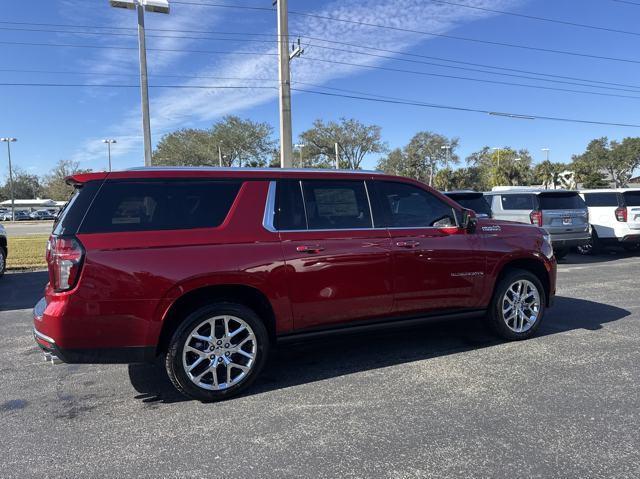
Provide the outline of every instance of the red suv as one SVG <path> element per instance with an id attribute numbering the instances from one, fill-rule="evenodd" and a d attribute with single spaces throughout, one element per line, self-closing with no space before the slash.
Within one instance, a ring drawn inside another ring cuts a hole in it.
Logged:
<path id="1" fill-rule="evenodd" d="M 556 264 L 547 234 L 536 226 L 476 218 L 474 213 L 425 185 L 408 179 L 367 172 L 261 169 L 191 169 L 171 168 L 83 174 L 68 178 L 77 191 L 57 222 L 46 251 L 50 278 L 44 297 L 34 308 L 35 339 L 50 360 L 72 363 L 126 363 L 152 361 L 161 356 L 174 386 L 187 396 L 208 401 L 236 396 L 256 379 L 275 340 L 414 323 L 430 318 L 483 317 L 505 339 L 524 339 L 534 334 L 555 294 Z"/>

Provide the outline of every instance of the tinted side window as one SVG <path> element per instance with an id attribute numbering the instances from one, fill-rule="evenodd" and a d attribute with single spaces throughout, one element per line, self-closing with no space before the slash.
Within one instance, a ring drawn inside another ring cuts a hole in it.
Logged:
<path id="1" fill-rule="evenodd" d="M 593 207 L 618 207 L 618 197 L 616 193 L 586 193 L 584 194 L 586 205 Z"/>
<path id="2" fill-rule="evenodd" d="M 60 213 L 54 225 L 53 235 L 75 234 L 77 231 L 90 205 L 101 185 L 101 181 L 91 181 L 77 187 L 68 202 Z"/>
<path id="3" fill-rule="evenodd" d="M 375 215 L 377 227 L 440 227 L 457 226 L 453 208 L 425 190 L 409 184 L 397 182 L 376 182 L 379 199 L 378 207 L 383 211 Z M 381 224 L 377 224 L 380 220 Z"/>
<path id="4" fill-rule="evenodd" d="M 300 182 L 295 180 L 278 180 L 276 190 L 276 196 L 274 226 L 276 230 L 306 230 L 307 226 Z"/>
<path id="5" fill-rule="evenodd" d="M 346 181 L 313 180 L 302 182 L 303 186 L 305 207 L 309 229 L 359 229 L 372 227 L 371 213 L 365 186 L 363 181 Z"/>
<path id="6" fill-rule="evenodd" d="M 241 185 L 240 181 L 170 181 L 141 180 L 137 181 L 113 181 L 104 183 L 82 224 L 80 231 L 86 233 L 189 229 L 219 226 L 225 219 Z"/>
<path id="7" fill-rule="evenodd" d="M 633 192 L 625 192 L 623 195 L 626 207 L 627 206 L 633 207 L 637 206 L 640 206 L 640 191 L 635 191 Z"/>
<path id="8" fill-rule="evenodd" d="M 544 193 L 539 196 L 540 206 L 541 210 L 568 209 L 583 209 L 587 207 L 583 199 L 576 193 L 569 194 L 563 193 Z"/>
<path id="9" fill-rule="evenodd" d="M 483 195 L 449 195 L 450 199 L 451 198 L 465 208 L 470 209 L 479 214 L 491 216 L 491 209 L 489 204 L 490 198 L 489 200 Z"/>
<path id="10" fill-rule="evenodd" d="M 509 195 L 501 195 L 501 202 L 503 210 L 531 210 L 535 209 L 534 204 L 534 195 L 530 194 L 511 194 Z"/>

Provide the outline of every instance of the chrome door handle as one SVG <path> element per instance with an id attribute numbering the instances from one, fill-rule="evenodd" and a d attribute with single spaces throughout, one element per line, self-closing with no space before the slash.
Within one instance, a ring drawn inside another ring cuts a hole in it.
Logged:
<path id="1" fill-rule="evenodd" d="M 296 251 L 302 253 L 316 254 L 321 252 L 324 251 L 324 248 L 317 245 L 310 246 L 308 245 L 302 245 L 297 247 L 296 246 Z"/>
<path id="2" fill-rule="evenodd" d="M 396 246 L 404 248 L 415 248 L 419 246 L 421 242 L 415 241 L 398 241 L 400 242 L 396 242 Z"/>

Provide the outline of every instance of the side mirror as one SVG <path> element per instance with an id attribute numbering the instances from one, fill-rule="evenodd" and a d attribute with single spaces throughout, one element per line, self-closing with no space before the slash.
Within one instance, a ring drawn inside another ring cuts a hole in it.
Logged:
<path id="1" fill-rule="evenodd" d="M 477 226 L 477 217 L 475 212 L 471 210 L 467 209 L 462 209 L 462 223 L 461 227 L 468 233 L 475 233 Z"/>

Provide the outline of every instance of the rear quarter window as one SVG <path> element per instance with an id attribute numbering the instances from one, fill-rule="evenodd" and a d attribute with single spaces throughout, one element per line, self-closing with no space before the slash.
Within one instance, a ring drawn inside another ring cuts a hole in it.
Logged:
<path id="1" fill-rule="evenodd" d="M 633 207 L 640 206 L 640 191 L 635 191 L 633 192 L 626 192 L 623 194 L 625 205 Z"/>
<path id="2" fill-rule="evenodd" d="M 101 185 L 101 181 L 91 181 L 84 184 L 76 186 L 74 192 L 69 200 L 58 216 L 54 225 L 53 234 L 57 236 L 76 233 L 90 205 Z"/>
<path id="3" fill-rule="evenodd" d="M 617 193 L 585 193 L 584 195 L 586 204 L 591 207 L 618 207 L 618 197 Z"/>
<path id="4" fill-rule="evenodd" d="M 509 195 L 501 195 L 501 202 L 503 210 L 531 210 L 535 209 L 534 204 L 534 195 L 530 194 L 511 194 Z"/>
<path id="5" fill-rule="evenodd" d="M 240 181 L 189 180 L 171 181 L 141 180 L 105 182 L 97 195 L 80 228 L 80 233 L 96 233 L 191 229 L 214 227 L 221 225 L 228 213 L 241 185 Z"/>
<path id="6" fill-rule="evenodd" d="M 559 193 L 544 193 L 539 196 L 540 208 L 542 210 L 556 210 L 579 209 L 585 209 L 586 205 L 583 199 L 579 195 L 578 193 L 573 194 Z"/>

